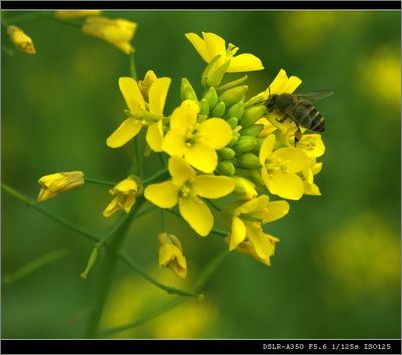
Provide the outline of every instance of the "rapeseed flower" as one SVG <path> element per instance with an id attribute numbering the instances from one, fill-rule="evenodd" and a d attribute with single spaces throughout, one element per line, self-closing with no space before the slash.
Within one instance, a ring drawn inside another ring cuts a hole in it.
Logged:
<path id="1" fill-rule="evenodd" d="M 160 233 L 158 237 L 159 243 L 159 266 L 169 267 L 175 274 L 181 278 L 185 278 L 187 274 L 187 268 L 186 259 L 183 254 L 182 246 L 179 240 L 175 235 L 171 234 L 164 233 Z"/>
<path id="2" fill-rule="evenodd" d="M 228 195 L 233 191 L 235 184 L 233 179 L 225 176 L 203 175 L 197 175 L 196 171 L 181 157 L 174 156 L 169 159 L 168 167 L 172 179 L 164 182 L 147 186 L 144 192 L 144 196 L 151 202 L 161 208 L 171 208 L 178 204 L 180 213 L 184 219 L 200 236 L 207 236 L 210 232 L 213 226 L 214 220 L 212 213 L 201 197 L 212 199 L 216 199 Z"/>
<path id="3" fill-rule="evenodd" d="M 211 173 L 216 169 L 218 162 L 218 158 L 216 150 L 222 148 L 228 144 L 232 138 L 233 134 L 230 125 L 221 118 L 210 118 L 201 122 L 197 121 L 197 116 L 200 111 L 198 104 L 191 100 L 185 100 L 180 107 L 175 109 L 170 120 L 170 128 L 163 140 L 162 145 L 163 150 L 172 156 L 178 156 L 182 157 L 191 165 L 202 172 Z"/>
<path id="4" fill-rule="evenodd" d="M 16 49 L 21 52 L 32 55 L 36 53 L 36 51 L 32 40 L 23 30 L 16 26 L 12 25 L 7 27 L 7 34 L 8 34 L 11 41 Z"/>
<path id="5" fill-rule="evenodd" d="M 137 82 L 133 79 L 129 77 L 121 77 L 119 80 L 119 87 L 127 105 L 129 110 L 130 117 L 123 121 L 121 125 L 107 138 L 106 144 L 112 148 L 118 148 L 125 144 L 139 133 L 143 126 L 148 126 L 146 137 L 147 142 L 152 149 L 158 152 L 162 151 L 163 125 L 163 111 L 171 79 L 166 77 L 153 79 L 149 89 L 145 91 L 148 97 L 148 102 L 146 102 Z M 146 77 L 143 82 L 148 79 Z"/>

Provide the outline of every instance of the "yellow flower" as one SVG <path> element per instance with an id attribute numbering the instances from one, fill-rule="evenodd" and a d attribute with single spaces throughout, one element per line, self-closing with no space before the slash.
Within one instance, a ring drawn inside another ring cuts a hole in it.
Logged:
<path id="1" fill-rule="evenodd" d="M 231 209 L 224 211 L 224 215 L 227 214 L 231 217 L 230 226 L 231 233 L 229 237 L 229 250 L 232 250 L 236 248 L 247 238 L 253 246 L 256 252 L 261 258 L 266 259 L 269 255 L 269 248 L 267 248 L 266 238 L 261 238 L 262 229 L 261 224 L 263 224 L 271 222 L 281 218 L 287 214 L 289 210 L 289 204 L 285 201 L 269 201 L 269 197 L 266 194 L 245 202 L 237 202 Z"/>
<path id="2" fill-rule="evenodd" d="M 186 260 L 183 254 L 183 250 L 180 242 L 178 238 L 174 235 L 165 233 L 161 233 L 158 237 L 159 241 L 159 266 L 163 266 L 168 267 L 175 272 L 175 274 L 181 278 L 185 278 L 187 274 L 187 269 Z"/>
<path id="3" fill-rule="evenodd" d="M 212 229 L 214 220 L 210 210 L 200 197 L 211 199 L 219 198 L 227 195 L 233 191 L 235 183 L 233 179 L 225 176 L 201 175 L 197 176 L 195 170 L 185 161 L 182 158 L 174 156 L 169 159 L 168 167 L 172 179 L 168 181 L 156 184 L 150 185 L 146 188 L 144 194 L 146 198 L 154 204 L 162 208 L 173 208 L 178 202 L 180 214 L 197 233 L 202 236 L 207 236 Z"/>
<path id="4" fill-rule="evenodd" d="M 318 186 L 314 183 L 314 176 L 319 173 L 322 167 L 322 163 L 316 163 L 315 159 L 312 159 L 310 165 L 301 171 L 301 177 L 303 182 L 304 188 L 304 194 L 308 195 L 319 196 L 321 195 L 321 193 Z"/>
<path id="5" fill-rule="evenodd" d="M 275 245 L 280 240 L 268 234 L 263 233 L 260 225 L 256 224 L 255 229 L 261 244 L 264 248 L 265 252 L 262 256 L 260 252 L 259 254 L 256 247 L 250 240 L 246 240 L 239 244 L 239 246 L 234 250 L 242 254 L 250 256 L 256 260 L 266 265 L 267 266 L 271 266 L 270 257 L 274 255 L 275 249 Z"/>
<path id="6" fill-rule="evenodd" d="M 100 10 L 77 10 L 63 11 L 59 10 L 61 11 L 55 11 L 54 16 L 59 19 L 70 19 L 83 17 L 94 16 L 100 15 L 102 11 Z"/>
<path id="7" fill-rule="evenodd" d="M 122 123 L 107 139 L 106 143 L 109 147 L 114 148 L 120 147 L 126 143 L 138 134 L 143 126 L 148 126 L 146 137 L 147 142 L 152 149 L 157 152 L 162 151 L 163 127 L 163 111 L 171 79 L 166 77 L 153 80 L 150 87 L 147 91 L 149 103 L 146 103 L 137 82 L 133 79 L 129 77 L 121 77 L 119 80 L 119 86 L 126 103 L 130 112 L 130 117 L 122 122 Z"/>
<path id="8" fill-rule="evenodd" d="M 300 140 L 297 142 L 296 147 L 301 149 L 304 150 L 308 157 L 313 158 L 317 158 L 323 155 L 325 151 L 325 147 L 320 134 L 303 134 Z"/>
<path id="9" fill-rule="evenodd" d="M 110 19 L 99 16 L 95 16 L 93 17 L 88 17 L 82 27 L 82 32 L 87 35 L 93 36 L 101 39 L 113 45 L 122 51 L 127 54 L 134 52 L 134 49 L 130 43 L 135 33 L 137 27 L 137 23 L 122 19 Z"/>
<path id="10" fill-rule="evenodd" d="M 119 210 L 122 209 L 125 213 L 129 213 L 129 212 L 136 201 L 136 198 L 142 190 L 137 180 L 134 176 L 130 176 L 123 180 L 114 186 L 109 192 L 113 198 L 103 212 L 103 217 L 109 217 Z"/>
<path id="11" fill-rule="evenodd" d="M 217 168 L 218 160 L 216 149 L 221 149 L 229 143 L 233 135 L 230 125 L 222 119 L 218 118 L 211 118 L 199 123 L 197 121 L 197 116 L 200 110 L 198 104 L 190 100 L 185 100 L 180 107 L 175 109 L 170 120 L 170 129 L 163 140 L 162 145 L 163 150 L 172 156 L 177 156 L 184 157 L 189 164 L 201 171 L 207 173 L 211 173 Z"/>
<path id="12" fill-rule="evenodd" d="M 48 175 L 42 177 L 37 181 L 41 185 L 41 189 L 37 198 L 37 202 L 41 202 L 56 196 L 60 193 L 68 191 L 80 186 L 84 184 L 84 173 L 80 171 L 72 171 L 70 172 L 61 172 Z"/>
<path id="13" fill-rule="evenodd" d="M 27 35 L 23 32 L 23 30 L 13 25 L 7 27 L 7 32 L 11 41 L 15 47 L 15 48 L 21 52 L 28 54 L 32 54 L 32 55 L 36 53 L 32 39 Z"/>
<path id="14" fill-rule="evenodd" d="M 261 172 L 262 178 L 267 188 L 271 193 L 288 199 L 297 200 L 301 198 L 303 194 L 304 188 L 302 179 L 296 174 L 299 173 L 309 165 L 310 160 L 306 153 L 301 148 L 287 147 L 273 150 L 276 140 L 275 135 L 272 134 L 265 138 L 260 149 L 259 159 L 262 166 Z"/>
<path id="15" fill-rule="evenodd" d="M 202 32 L 203 38 L 194 33 L 189 33 L 185 34 L 186 38 L 188 39 L 205 62 L 209 63 L 218 56 L 220 56 L 220 64 L 222 64 L 226 61 L 230 61 L 229 65 L 226 71 L 230 73 L 241 72 L 255 71 L 264 69 L 260 59 L 252 54 L 246 53 L 235 56 L 239 48 L 230 43 L 226 48 L 225 40 L 216 34 L 209 32 Z"/>
<path id="16" fill-rule="evenodd" d="M 149 100 L 149 91 L 152 85 L 155 81 L 158 78 L 153 70 L 148 70 L 145 75 L 143 80 L 139 80 L 137 84 L 138 84 L 139 89 L 145 101 L 148 102 Z"/>
<path id="17" fill-rule="evenodd" d="M 234 193 L 238 195 L 242 198 L 246 200 L 248 200 L 252 199 L 258 195 L 258 194 L 255 188 L 255 184 L 244 178 L 234 176 L 235 182 L 235 186 Z"/>

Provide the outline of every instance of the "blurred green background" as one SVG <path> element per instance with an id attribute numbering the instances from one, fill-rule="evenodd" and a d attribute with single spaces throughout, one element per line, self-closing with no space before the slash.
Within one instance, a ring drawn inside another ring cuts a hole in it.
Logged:
<path id="1" fill-rule="evenodd" d="M 205 302 L 191 301 L 141 327 L 115 335 L 119 337 L 240 338 L 400 338 L 400 270 L 400 11 L 230 12 L 160 12 L 104 12 L 107 17 L 134 20 L 139 26 L 133 42 L 136 49 L 137 70 L 140 78 L 149 69 L 173 79 L 165 112 L 170 112 L 178 102 L 180 77 L 186 76 L 200 90 L 200 76 L 204 63 L 183 35 L 188 32 L 212 31 L 240 47 L 240 53 L 249 52 L 261 57 L 266 69 L 249 75 L 250 95 L 263 91 L 281 67 L 304 80 L 299 92 L 323 89 L 335 90 L 334 96 L 317 104 L 327 119 L 327 130 L 323 136 L 326 146 L 323 170 L 316 178 L 322 197 L 305 196 L 301 201 L 292 202 L 289 216 L 267 226 L 267 231 L 280 238 L 270 269 L 241 254 L 231 253 L 205 287 Z M 18 53 L 10 57 L 2 50 L 2 146 L 2 181 L 33 198 L 40 191 L 36 181 L 40 176 L 59 171 L 83 170 L 87 176 L 116 181 L 123 179 L 132 160 L 133 141 L 117 151 L 107 148 L 104 141 L 123 119 L 125 105 L 117 86 L 118 77 L 129 75 L 129 58 L 113 47 L 97 39 L 83 35 L 78 29 L 46 18 L 40 18 L 17 24 L 34 39 L 37 55 L 31 56 Z M 55 223 L 2 192 L 2 275 L 7 275 L 48 252 L 66 250 L 69 254 L 15 282 L 2 285 L 2 336 L 6 338 L 82 338 L 90 309 L 94 302 L 99 261 L 85 282 L 78 277 L 85 266 L 92 244 L 73 232 Z M 178 281 L 170 270 L 158 270 L 156 255 L 159 211 L 137 221 L 130 230 L 124 248 L 157 279 L 189 289 L 212 256 L 224 247 L 220 237 L 200 238 L 186 225 L 169 216 L 168 225 L 181 239 L 189 264 L 187 281 Z M 144 281 L 124 265 L 119 264 L 103 322 L 104 327 L 119 325 L 133 320 L 171 297 Z M 45 202 L 42 206 L 96 232 L 106 231 L 119 217 L 104 219 L 101 214 L 109 199 L 107 188 L 99 185 L 87 186 Z M 158 160 L 152 156 L 146 163 L 146 176 L 159 169 Z M 1 12 L 5 19 L 26 15 L 22 12 Z M 10 46 L 3 30 L 2 45 Z"/>

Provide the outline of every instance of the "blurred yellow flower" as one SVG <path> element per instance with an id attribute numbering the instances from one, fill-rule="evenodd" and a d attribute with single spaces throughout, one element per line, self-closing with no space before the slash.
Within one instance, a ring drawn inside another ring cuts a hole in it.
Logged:
<path id="1" fill-rule="evenodd" d="M 60 172 L 44 176 L 39 179 L 38 182 L 41 186 L 41 189 L 37 198 L 37 202 L 41 202 L 56 196 L 61 193 L 74 189 L 84 184 L 84 173 L 80 171 L 73 171 L 69 172 Z"/>
<path id="2" fill-rule="evenodd" d="M 272 134 L 265 138 L 260 148 L 259 159 L 262 166 L 261 172 L 262 178 L 268 190 L 273 194 L 288 199 L 297 200 L 302 197 L 304 190 L 303 181 L 297 173 L 299 173 L 309 166 L 310 160 L 306 153 L 302 149 L 287 147 L 274 150 L 275 141 L 276 141 L 275 135 Z"/>
<path id="3" fill-rule="evenodd" d="M 119 87 L 130 112 L 130 117 L 123 121 L 120 125 L 107 139 L 106 144 L 112 148 L 118 148 L 125 144 L 139 133 L 141 129 L 144 125 L 148 127 L 146 137 L 147 142 L 153 151 L 159 152 L 162 151 L 163 128 L 163 111 L 171 80 L 172 79 L 166 77 L 153 79 L 149 88 L 146 92 L 149 100 L 148 104 L 144 99 L 138 84 L 135 80 L 129 77 L 121 77 L 119 80 Z M 149 77 L 153 75 L 148 72 L 146 78 L 143 80 L 149 83 Z"/>
<path id="4" fill-rule="evenodd" d="M 103 12 L 100 10 L 69 10 L 67 11 L 63 10 L 57 10 L 59 11 L 55 11 L 54 16 L 59 19 L 70 19 L 77 18 L 100 15 Z"/>
<path id="5" fill-rule="evenodd" d="M 12 25 L 7 27 L 7 32 L 11 41 L 15 47 L 15 48 L 21 52 L 28 54 L 32 54 L 32 55 L 36 53 L 32 39 L 26 34 L 25 34 L 23 30 L 17 27 L 17 26 Z"/>
<path id="6" fill-rule="evenodd" d="M 122 210 L 126 213 L 128 213 L 136 202 L 136 198 L 140 192 L 140 188 L 139 184 L 137 180 L 134 176 L 130 176 L 123 180 L 114 186 L 109 192 L 113 198 L 106 208 L 103 212 L 103 217 L 109 217 L 119 210 Z"/>
<path id="7" fill-rule="evenodd" d="M 203 38 L 194 33 L 189 33 L 185 34 L 186 38 L 188 39 L 205 62 L 209 63 L 219 55 L 222 62 L 226 60 L 230 62 L 226 71 L 230 73 L 239 72 L 255 71 L 264 69 L 260 59 L 252 54 L 247 53 L 236 55 L 239 48 L 230 43 L 226 48 L 225 40 L 216 34 L 209 32 L 202 32 Z"/>
<path id="8" fill-rule="evenodd" d="M 180 107 L 175 109 L 170 120 L 170 129 L 165 136 L 162 143 L 163 150 L 172 156 L 178 156 L 183 157 L 191 165 L 201 171 L 207 173 L 211 173 L 216 169 L 218 162 L 218 158 L 216 150 L 222 148 L 228 144 L 232 138 L 233 134 L 230 126 L 227 122 L 220 118 L 211 118 L 199 123 L 197 121 L 197 116 L 200 110 L 198 104 L 191 100 L 185 100 Z"/>
<path id="9" fill-rule="evenodd" d="M 82 27 L 82 32 L 87 35 L 93 36 L 101 39 L 115 46 L 126 54 L 134 53 L 134 49 L 130 43 L 135 33 L 137 27 L 137 23 L 123 19 L 111 19 L 99 16 L 95 16 L 93 17 L 88 17 Z"/>
<path id="10" fill-rule="evenodd" d="M 370 295 L 387 298 L 388 296 L 400 293 L 401 261 L 400 249 L 401 243 L 400 235 L 398 228 L 394 229 L 388 224 L 388 219 L 383 218 L 379 213 L 368 211 L 355 216 L 345 222 L 329 234 L 326 238 L 322 238 L 322 244 L 317 262 L 324 265 L 336 288 L 341 288 L 345 297 L 354 297 Z"/>
<path id="11" fill-rule="evenodd" d="M 207 236 L 213 227 L 214 219 L 210 210 L 200 197 L 211 199 L 216 199 L 228 195 L 233 191 L 235 184 L 233 179 L 225 176 L 203 175 L 196 175 L 195 171 L 186 161 L 179 157 L 175 156 L 169 159 L 168 167 L 172 180 L 156 184 L 149 185 L 144 192 L 145 197 L 154 204 L 161 208 L 173 208 L 178 202 L 180 214 L 197 233 L 201 236 Z"/>
<path id="12" fill-rule="evenodd" d="M 187 269 L 186 260 L 184 256 L 181 244 L 179 240 L 175 235 L 171 234 L 164 233 L 160 233 L 158 237 L 159 243 L 159 266 L 164 266 L 169 268 L 174 271 L 175 274 L 181 278 L 185 278 L 187 274 Z"/>

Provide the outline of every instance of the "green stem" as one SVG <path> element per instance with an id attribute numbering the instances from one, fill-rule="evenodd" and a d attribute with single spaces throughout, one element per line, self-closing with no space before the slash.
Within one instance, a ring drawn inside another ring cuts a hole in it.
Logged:
<path id="1" fill-rule="evenodd" d="M 159 307 L 153 310 L 152 310 L 136 320 L 123 325 L 107 329 L 100 332 L 102 336 L 108 336 L 119 332 L 137 327 L 146 323 L 160 316 L 173 309 L 187 300 L 189 298 L 180 298 L 178 297 Z M 224 259 L 224 258 L 228 253 L 225 249 L 225 251 L 219 253 L 212 259 L 210 261 L 200 276 L 195 285 L 194 291 L 196 292 L 203 288 L 209 279 L 213 274 Z"/>
<path id="2" fill-rule="evenodd" d="M 1 185 L 3 190 L 8 193 L 15 198 L 21 201 L 28 206 L 41 213 L 48 217 L 54 221 L 76 232 L 80 235 L 96 243 L 100 243 L 101 239 L 95 234 L 87 231 L 82 228 L 77 226 L 70 222 L 47 211 L 30 199 L 9 186 L 2 183 Z M 150 276 L 141 268 L 131 260 L 127 263 L 127 256 L 120 253 L 119 258 L 132 268 L 134 271 L 143 277 L 146 275 L 145 279 L 149 281 L 166 292 L 172 293 L 176 293 L 182 295 L 189 295 L 192 293 L 187 291 L 173 288 L 162 284 Z M 150 206 L 152 207 L 142 211 L 138 208 L 137 218 L 146 214 L 154 210 L 155 208 L 154 206 Z M 104 247 L 108 246 L 108 242 L 106 240 Z M 115 226 L 108 232 L 110 233 Z"/>
<path id="3" fill-rule="evenodd" d="M 93 338 L 97 337 L 99 325 L 110 287 L 112 280 L 114 270 L 118 257 L 120 249 L 131 223 L 134 219 L 139 207 L 145 202 L 144 198 L 140 197 L 137 202 L 137 208 L 133 209 L 133 212 L 128 214 L 121 223 L 118 224 L 112 233 L 113 237 L 106 251 L 106 254 L 99 275 L 99 283 L 95 306 L 91 314 L 86 333 L 87 338 Z"/>
<path id="4" fill-rule="evenodd" d="M 166 168 L 156 173 L 150 177 L 144 180 L 143 182 L 144 186 L 145 184 L 149 184 L 155 182 L 161 178 L 163 177 L 167 177 L 168 175 L 168 169 Z"/>
<path id="5" fill-rule="evenodd" d="M 85 177 L 85 182 L 88 183 L 98 184 L 102 185 L 111 186 L 115 186 L 117 183 L 110 181 L 97 179 Z"/>

